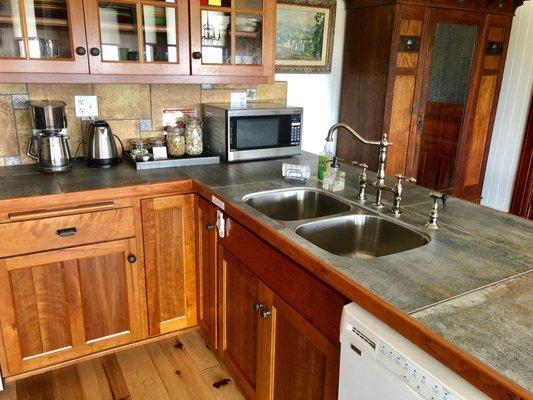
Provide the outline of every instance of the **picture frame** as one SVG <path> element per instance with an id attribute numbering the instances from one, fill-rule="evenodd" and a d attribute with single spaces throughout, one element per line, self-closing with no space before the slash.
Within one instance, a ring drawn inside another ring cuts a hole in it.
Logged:
<path id="1" fill-rule="evenodd" d="M 277 73 L 331 73 L 336 13 L 336 0 L 277 0 L 276 42 L 276 52 L 275 69 Z"/>

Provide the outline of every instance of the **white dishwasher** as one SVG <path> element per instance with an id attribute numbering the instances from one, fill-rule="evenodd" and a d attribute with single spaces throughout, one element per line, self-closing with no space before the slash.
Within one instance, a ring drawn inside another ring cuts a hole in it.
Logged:
<path id="1" fill-rule="evenodd" d="M 344 306 L 340 330 L 341 354 L 339 385 L 339 400 L 466 400 L 489 399 L 486 395 L 362 308 L 354 303 Z"/>

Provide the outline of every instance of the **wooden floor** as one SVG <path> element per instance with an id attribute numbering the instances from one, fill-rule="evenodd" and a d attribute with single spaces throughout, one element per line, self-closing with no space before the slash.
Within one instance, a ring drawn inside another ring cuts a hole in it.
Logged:
<path id="1" fill-rule="evenodd" d="M 110 400 L 114 399 L 149 400 L 192 399 L 196 400 L 209 399 L 214 400 L 218 399 L 237 400 L 244 399 L 232 380 L 216 389 L 212 384 L 223 379 L 231 379 L 228 373 L 206 346 L 198 330 L 180 334 L 173 338 L 127 350 L 73 366 L 50 372 L 8 384 L 5 392 L 0 392 L 0 400 Z M 176 340 L 180 341 L 176 347 Z"/>

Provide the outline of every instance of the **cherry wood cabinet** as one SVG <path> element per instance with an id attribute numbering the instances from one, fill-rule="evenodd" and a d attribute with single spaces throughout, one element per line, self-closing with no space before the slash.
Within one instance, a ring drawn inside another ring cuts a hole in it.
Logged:
<path id="1" fill-rule="evenodd" d="M 87 57 L 83 2 L 78 0 L 45 0 L 37 2 L 25 0 L 18 1 L 3 1 L 0 7 L 0 72 L 15 72 L 36 73 L 43 72 L 66 73 L 89 73 L 89 67 Z"/>
<path id="2" fill-rule="evenodd" d="M 0 326 L 3 339 L 8 370 L 2 373 L 11 375 L 29 371 L 86 355 L 101 350 L 115 347 L 142 339 L 142 292 L 140 283 L 144 278 L 141 264 L 137 261 L 136 239 L 126 239 L 104 243 L 1 259 L 0 264 Z"/>
<path id="3" fill-rule="evenodd" d="M 264 283 L 233 255 L 223 247 L 219 245 L 219 276 L 220 354 L 236 380 L 249 399 L 313 399 L 320 400 L 336 398 L 339 361 L 339 348 L 323 336 L 318 330 Z"/>
<path id="4" fill-rule="evenodd" d="M 275 16 L 275 0 L 223 0 L 218 6 L 203 0 L 109 0 L 43 0 L 35 3 L 28 0 L 7 1 L 0 9 L 0 72 L 12 73 L 20 78 L 29 73 L 43 73 L 36 81 L 82 81 L 107 82 L 105 74 L 141 82 L 147 77 L 165 79 L 183 77 L 183 82 L 193 82 L 192 76 L 264 78 L 265 83 L 274 76 Z"/>
<path id="5" fill-rule="evenodd" d="M 195 222 L 194 195 L 187 194 L 146 199 L 141 201 L 147 297 L 149 334 L 152 336 L 192 326 L 197 325 L 196 296 L 196 279 Z"/>
<path id="6" fill-rule="evenodd" d="M 197 303 L 198 311 L 198 323 L 212 348 L 218 348 L 217 336 L 218 338 L 217 325 L 217 258 L 216 253 L 217 247 L 216 218 L 216 208 L 201 197 L 197 196 L 197 261 L 198 268 L 197 275 L 197 285 L 198 299 Z"/>
<path id="7" fill-rule="evenodd" d="M 248 397 L 252 399 L 335 399 L 337 395 L 339 358 L 339 330 L 342 308 L 348 300 L 307 273 L 232 219 L 226 218 L 225 238 L 219 238 L 218 253 L 218 272 L 219 352 L 233 376 Z"/>
<path id="8" fill-rule="evenodd" d="M 348 9 L 348 23 L 355 28 L 347 31 L 343 72 L 340 120 L 350 125 L 370 139 L 377 139 L 386 131 L 394 145 L 389 150 L 386 173 L 391 176 L 400 173 L 416 177 L 421 185 L 444 191 L 468 200 L 479 202 L 510 33 L 512 13 L 519 2 L 475 0 L 456 1 L 450 0 L 417 1 L 415 6 L 412 1 L 385 1 L 373 6 L 365 0 L 351 0 Z M 377 147 L 360 144 L 345 132 L 339 132 L 338 151 L 340 157 L 367 163 L 375 169 L 377 165 Z M 372 68 L 373 74 L 365 73 Z"/>

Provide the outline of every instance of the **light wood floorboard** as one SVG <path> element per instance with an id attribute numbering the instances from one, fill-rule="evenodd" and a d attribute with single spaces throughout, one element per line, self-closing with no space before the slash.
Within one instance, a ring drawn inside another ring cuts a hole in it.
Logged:
<path id="1" fill-rule="evenodd" d="M 158 400 L 245 400 L 224 367 L 206 345 L 199 331 L 190 331 L 181 334 L 177 334 L 175 338 L 167 339 L 102 357 L 73 366 L 49 372 L 8 384 L 6 390 L 0 393 L 0 400 Z M 231 379 L 229 383 L 218 388 L 212 387 L 214 383 L 226 378 Z M 175 348 L 176 340 L 184 345 L 180 348 Z"/>

